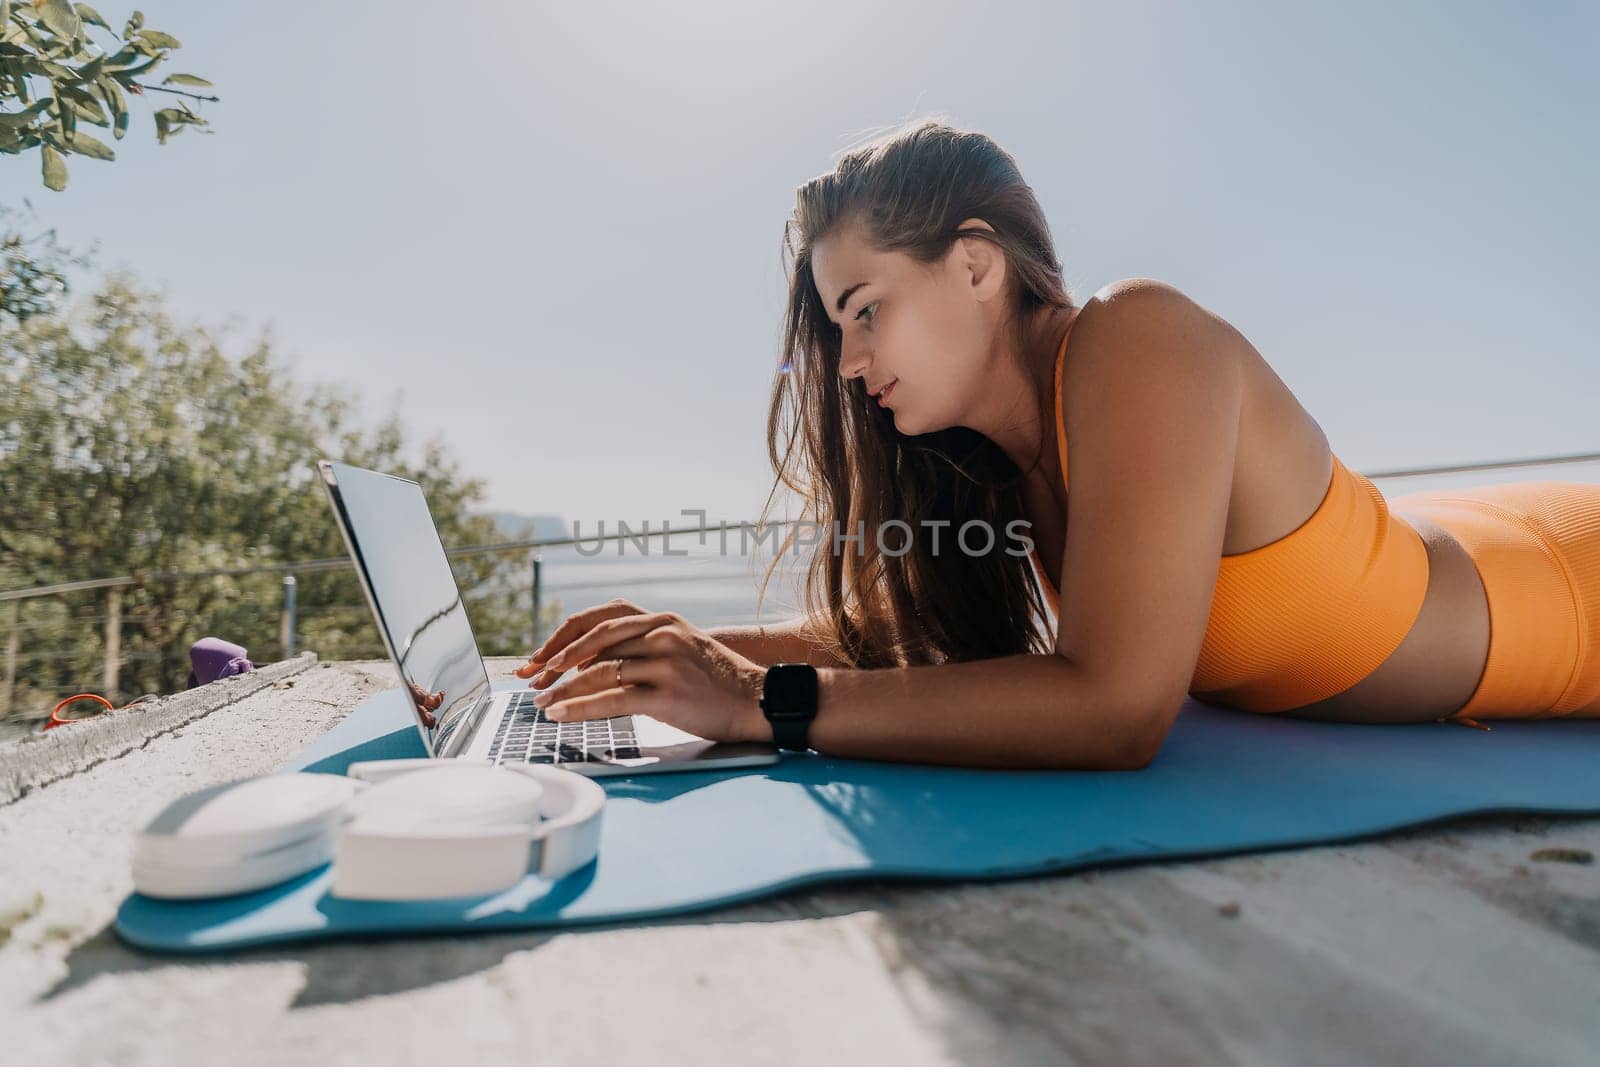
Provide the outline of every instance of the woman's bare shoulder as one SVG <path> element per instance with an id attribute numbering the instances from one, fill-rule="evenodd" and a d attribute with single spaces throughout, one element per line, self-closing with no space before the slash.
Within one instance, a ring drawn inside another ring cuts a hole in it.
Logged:
<path id="1" fill-rule="evenodd" d="M 1130 314 L 1144 316 L 1163 314 L 1180 316 L 1197 315 L 1220 321 L 1220 317 L 1174 284 L 1147 277 L 1131 277 L 1108 283 L 1097 290 L 1082 307 L 1085 314 L 1093 313 L 1097 317 L 1107 317 Z"/>
<path id="2" fill-rule="evenodd" d="M 1103 346 L 1120 339 L 1122 351 L 1105 355 L 1106 360 L 1116 365 L 1139 347 L 1168 342 L 1181 335 L 1186 342 L 1181 346 L 1223 372 L 1237 375 L 1242 387 L 1235 473 L 1224 553 L 1234 554 L 1267 544 L 1298 525 L 1317 505 L 1326 491 L 1330 445 L 1319 424 L 1245 335 L 1223 317 L 1168 282 L 1139 277 L 1112 282 L 1097 291 L 1081 310 L 1086 335 L 1100 334 Z M 1091 345 L 1086 344 L 1075 354 L 1092 362 Z M 1080 373 L 1077 385 L 1090 390 L 1094 385 Z"/>
<path id="3" fill-rule="evenodd" d="M 1242 338 L 1230 324 L 1172 284 L 1151 278 L 1133 277 L 1106 284 L 1096 291 L 1082 306 L 1074 326 L 1074 336 L 1093 334 L 1113 347 L 1176 340 L 1197 353 L 1204 352 L 1209 360 L 1235 356 Z M 1095 342 L 1074 340 L 1072 346 L 1086 347 Z"/>
<path id="4" fill-rule="evenodd" d="M 1275 382 L 1278 402 L 1290 397 L 1262 355 L 1238 328 L 1217 312 L 1170 283 L 1146 277 L 1130 277 L 1100 287 L 1079 311 L 1086 332 L 1120 336 L 1126 342 L 1148 341 L 1158 335 L 1169 340 L 1178 334 L 1190 349 L 1205 353 L 1208 360 L 1225 364 L 1231 374 L 1236 366 L 1257 392 L 1263 390 L 1265 377 Z"/>

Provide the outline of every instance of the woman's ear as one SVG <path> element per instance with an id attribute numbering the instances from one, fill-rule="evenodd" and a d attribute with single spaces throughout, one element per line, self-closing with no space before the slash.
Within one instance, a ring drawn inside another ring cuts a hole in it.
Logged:
<path id="1" fill-rule="evenodd" d="M 963 278 L 970 286 L 974 297 L 981 302 L 989 302 L 1004 291 L 1007 265 L 1003 254 L 997 245 L 988 239 L 964 236 L 957 238 L 955 264 L 963 273 Z M 993 233 L 993 227 L 980 218 L 970 218 L 960 223 L 959 230 L 980 229 Z"/>

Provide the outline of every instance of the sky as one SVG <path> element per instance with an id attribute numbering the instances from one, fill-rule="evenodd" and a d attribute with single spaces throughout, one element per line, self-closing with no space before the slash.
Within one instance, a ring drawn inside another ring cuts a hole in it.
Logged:
<path id="1" fill-rule="evenodd" d="M 146 0 L 147 24 L 184 42 L 165 69 L 209 77 L 221 102 L 199 106 L 216 130 L 158 145 L 144 101 L 112 164 L 74 156 L 66 192 L 44 190 L 35 153 L 0 163 L 0 200 L 27 198 L 70 247 L 99 242 L 98 264 L 132 268 L 190 319 L 232 330 L 238 355 L 264 330 L 298 377 L 357 389 L 373 413 L 397 408 L 422 436 L 438 433 L 489 492 L 483 507 L 594 520 L 682 520 L 682 508 L 706 508 L 709 521 L 755 518 L 773 481 L 764 436 L 786 290 L 779 249 L 796 188 L 874 132 L 929 113 L 986 133 L 1010 151 L 1045 209 L 1072 294 L 1081 302 L 1118 278 L 1153 277 L 1178 287 L 1243 332 L 1313 416 L 1344 463 L 1360 471 L 1600 449 L 1600 363 L 1591 289 L 1600 272 L 1600 5 L 1576 3 L 808 3 L 739 2 L 587 5 L 513 2 L 278 4 Z M 1600 466 L 1543 475 L 1600 481 Z M 128 7 L 97 5 L 120 28 Z"/>

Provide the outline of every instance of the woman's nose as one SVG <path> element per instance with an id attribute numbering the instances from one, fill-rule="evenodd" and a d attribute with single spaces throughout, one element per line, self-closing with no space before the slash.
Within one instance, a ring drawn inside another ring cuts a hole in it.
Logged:
<path id="1" fill-rule="evenodd" d="M 840 366 L 841 376 L 846 379 L 865 376 L 866 368 L 870 360 L 866 355 L 847 351 L 842 356 Z"/>

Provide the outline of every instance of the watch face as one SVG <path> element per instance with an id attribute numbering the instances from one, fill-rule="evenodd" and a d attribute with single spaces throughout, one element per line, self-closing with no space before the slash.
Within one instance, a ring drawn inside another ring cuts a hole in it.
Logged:
<path id="1" fill-rule="evenodd" d="M 815 715 L 817 696 L 817 677 L 815 668 L 809 665 L 779 664 L 771 667 L 766 676 L 761 706 L 769 718 L 809 718 Z"/>

